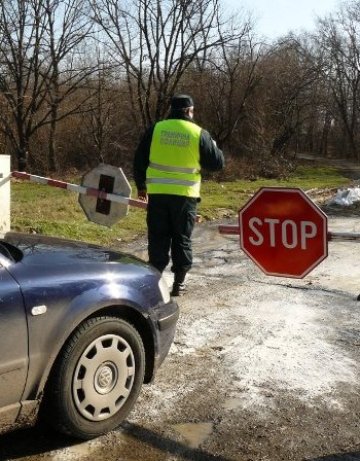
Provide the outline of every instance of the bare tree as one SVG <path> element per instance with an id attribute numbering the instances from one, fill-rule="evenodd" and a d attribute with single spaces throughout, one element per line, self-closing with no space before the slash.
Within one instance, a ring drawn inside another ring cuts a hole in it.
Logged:
<path id="1" fill-rule="evenodd" d="M 44 61 L 42 41 L 46 32 L 46 17 L 42 14 L 43 0 L 2 0 L 0 4 L 0 92 L 4 108 L 0 114 L 0 128 L 10 141 L 17 159 L 19 169 L 25 169 L 29 148 L 30 139 L 38 124 L 35 116 L 44 103 L 46 90 L 44 81 L 42 77 L 42 68 Z"/>
<path id="2" fill-rule="evenodd" d="M 133 1 L 113 0 L 92 0 L 93 13 L 94 19 L 101 29 L 109 44 L 111 56 L 123 69 L 127 83 L 131 102 L 132 114 L 136 126 L 144 127 L 163 116 L 167 110 L 170 96 L 174 92 L 185 73 L 195 61 L 198 56 L 218 46 L 235 41 L 241 36 L 225 26 L 221 18 L 218 0 L 137 0 Z"/>
<path id="3" fill-rule="evenodd" d="M 289 36 L 276 43 L 264 49 L 257 62 L 256 69 L 256 87 L 252 96 L 247 102 L 245 109 L 245 117 L 243 132 L 243 139 L 244 150 L 252 163 L 257 174 L 270 177 L 279 176 L 287 176 L 293 165 L 292 154 L 297 148 L 297 142 L 311 114 L 313 99 L 313 88 L 318 78 L 317 69 L 301 50 L 298 42 L 293 36 Z"/>
<path id="4" fill-rule="evenodd" d="M 271 82 L 267 76 L 269 98 L 271 105 L 270 119 L 272 119 L 276 128 L 272 142 L 271 153 L 274 154 L 283 151 L 297 133 L 304 125 L 304 123 L 309 116 L 309 110 L 314 102 L 312 98 L 313 92 L 313 85 L 318 81 L 318 70 L 302 51 L 297 40 L 290 38 L 276 45 L 273 51 L 269 56 L 269 62 L 270 68 L 266 69 L 269 76 L 271 76 Z"/>
<path id="5" fill-rule="evenodd" d="M 360 159 L 359 141 L 360 87 L 360 2 L 356 0 L 343 4 L 337 13 L 319 21 L 318 33 L 316 39 L 318 46 L 317 60 L 322 62 L 322 73 L 324 84 L 329 85 L 336 110 L 334 114 L 334 121 L 341 124 L 341 139 L 340 143 L 353 159 Z"/>
<path id="6" fill-rule="evenodd" d="M 49 124 L 49 137 L 48 166 L 50 170 L 57 170 L 56 155 L 56 132 L 57 122 L 71 115 L 92 109 L 88 106 L 89 94 L 84 89 L 90 76 L 96 72 L 97 64 L 90 63 L 86 64 L 81 54 L 86 52 L 85 47 L 90 36 L 92 24 L 86 9 L 88 4 L 86 0 L 44 0 L 44 7 L 47 20 L 47 25 L 45 41 L 45 49 L 48 54 L 47 67 L 44 77 L 47 85 L 47 96 L 48 110 L 43 113 L 43 124 Z M 93 92 L 98 91 L 95 86 Z M 73 97 L 76 92 L 78 97 Z M 63 103 L 69 101 L 67 105 Z"/>
<path id="7" fill-rule="evenodd" d="M 115 85 L 112 76 L 112 69 L 109 63 L 105 64 L 102 55 L 103 53 L 101 49 L 97 48 L 97 53 L 98 69 L 96 74 L 92 78 L 92 84 L 96 91 L 94 92 L 91 90 L 89 97 L 91 101 L 91 110 L 84 119 L 86 125 L 94 146 L 97 160 L 104 162 L 108 152 L 111 135 L 111 125 L 112 119 L 116 111 L 116 101 L 113 95 L 118 93 L 118 89 Z"/>
<path id="8" fill-rule="evenodd" d="M 34 156 L 30 149 L 30 141 L 35 132 L 44 126 L 49 125 L 49 146 L 47 163 L 49 169 L 56 170 L 55 142 L 56 136 L 56 123 L 61 119 L 85 109 L 84 103 L 88 100 L 88 94 L 83 91 L 83 87 L 96 68 L 91 64 L 85 64 L 80 47 L 89 35 L 91 24 L 85 10 L 85 0 L 5 0 L 0 2 L 0 96 L 3 101 L 4 109 L 0 114 L 0 128 L 11 142 L 18 161 L 18 167 L 25 170 L 28 158 L 34 164 Z M 73 97 L 76 92 L 78 97 Z"/>
<path id="9" fill-rule="evenodd" d="M 235 133 L 242 121 L 246 116 L 246 105 L 260 81 L 259 73 L 256 71 L 261 53 L 261 46 L 256 42 L 252 32 L 252 24 L 250 20 L 246 20 L 238 24 L 238 35 L 241 30 L 241 36 L 235 41 L 228 43 L 224 40 L 219 46 L 208 53 L 202 65 L 199 61 L 195 85 L 200 86 L 198 100 L 201 93 L 203 98 L 209 105 L 207 112 L 209 126 L 220 147 L 226 145 L 230 148 Z"/>

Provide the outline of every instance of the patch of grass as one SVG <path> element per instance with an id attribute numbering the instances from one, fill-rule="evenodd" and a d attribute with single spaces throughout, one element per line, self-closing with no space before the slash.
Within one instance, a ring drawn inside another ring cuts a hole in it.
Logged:
<path id="1" fill-rule="evenodd" d="M 287 180 L 264 179 L 260 179 L 253 181 L 242 180 L 226 182 L 220 182 L 204 181 L 202 185 L 202 200 L 199 208 L 201 214 L 204 219 L 216 219 L 228 216 L 233 216 L 253 195 L 256 191 L 262 187 L 295 187 L 303 189 L 305 191 L 318 188 L 330 188 L 343 187 L 349 184 L 350 180 L 342 175 L 336 168 L 328 167 L 299 166 L 295 172 Z"/>
<path id="2" fill-rule="evenodd" d="M 146 233 L 146 215 L 144 211 L 136 208 L 131 208 L 127 216 L 123 218 L 115 225 L 109 228 L 89 222 L 78 202 L 78 195 L 62 189 L 25 182 L 18 180 L 13 180 L 11 190 L 11 224 L 12 230 L 28 233 L 36 233 L 78 240 L 82 240 L 107 246 L 116 247 L 121 242 L 130 241 Z M 300 166 L 288 180 L 263 180 L 249 181 L 243 180 L 224 182 L 204 181 L 202 185 L 202 199 L 198 210 L 204 220 L 210 220 L 233 216 L 260 187 L 298 187 L 304 189 L 343 187 L 348 185 L 350 181 L 334 168 L 322 167 Z M 80 178 L 72 178 L 71 182 L 80 184 Z M 133 191 L 136 189 L 132 183 Z"/>
<path id="3" fill-rule="evenodd" d="M 88 221 L 78 201 L 78 195 L 68 191 L 51 187 L 27 182 L 16 181 L 12 183 L 11 194 L 11 230 L 28 233 L 36 233 L 102 244 L 108 246 L 116 246 L 122 241 L 128 241 L 144 234 L 146 229 L 145 214 L 142 210 L 132 209 L 126 217 L 110 228 L 93 223 Z"/>

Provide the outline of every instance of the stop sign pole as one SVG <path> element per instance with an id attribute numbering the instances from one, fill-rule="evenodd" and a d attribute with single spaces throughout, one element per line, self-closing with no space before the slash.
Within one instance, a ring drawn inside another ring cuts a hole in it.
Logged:
<path id="1" fill-rule="evenodd" d="M 328 243 L 327 216 L 307 196 L 300 188 L 275 188 L 261 188 L 245 205 L 239 212 L 238 227 L 234 226 L 230 229 L 225 226 L 219 228 L 221 233 L 239 234 L 241 248 L 265 274 L 284 277 L 303 278 L 328 256 Z"/>

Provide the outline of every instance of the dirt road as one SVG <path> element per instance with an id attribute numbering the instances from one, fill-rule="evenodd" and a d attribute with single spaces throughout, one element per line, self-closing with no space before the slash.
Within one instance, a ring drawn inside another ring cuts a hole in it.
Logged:
<path id="1" fill-rule="evenodd" d="M 360 460 L 360 303 L 356 299 L 360 289 L 360 243 L 330 243 L 329 257 L 304 280 L 265 277 L 241 251 L 236 237 L 226 238 L 219 236 L 216 225 L 204 224 L 196 228 L 194 245 L 195 265 L 189 277 L 189 292 L 179 300 L 181 315 L 175 342 L 154 383 L 144 389 L 134 410 L 121 429 L 91 442 L 79 443 L 59 436 L 46 434 L 37 428 L 0 437 L 0 460 L 52 461 L 95 460 L 120 461 L 169 461 L 192 460 L 208 461 L 313 460 L 335 461 Z M 360 219 L 355 217 L 330 218 L 330 230 L 360 232 Z M 143 256 L 147 250 L 143 241 L 127 249 Z"/>

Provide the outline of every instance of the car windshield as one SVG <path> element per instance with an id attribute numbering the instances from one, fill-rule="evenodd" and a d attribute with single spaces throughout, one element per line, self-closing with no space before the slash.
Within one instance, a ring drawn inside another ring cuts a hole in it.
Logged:
<path id="1" fill-rule="evenodd" d="M 12 261 L 17 262 L 21 260 L 23 256 L 22 252 L 16 247 L 6 242 L 2 241 L 0 241 L 0 254 L 4 256 Z"/>

